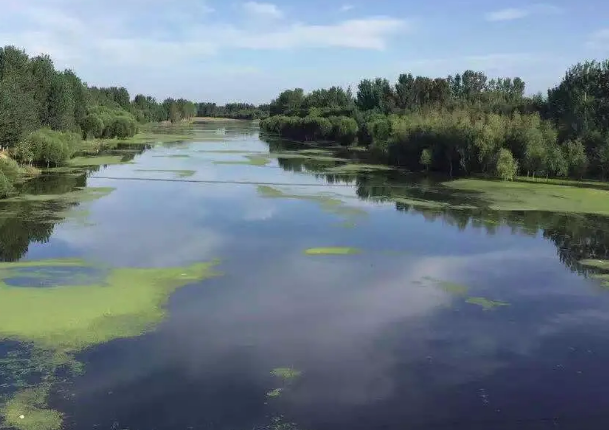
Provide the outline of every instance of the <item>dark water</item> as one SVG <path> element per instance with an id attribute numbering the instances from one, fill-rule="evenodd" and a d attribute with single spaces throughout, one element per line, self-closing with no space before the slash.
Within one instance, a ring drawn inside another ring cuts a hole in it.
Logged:
<path id="1" fill-rule="evenodd" d="M 583 258 L 608 258 L 609 219 L 563 214 L 424 209 L 383 201 L 389 192 L 409 198 L 459 201 L 460 196 L 440 194 L 426 181 L 408 180 L 393 172 L 332 177 L 318 173 L 328 162 L 293 159 L 274 160 L 267 166 L 213 164 L 217 161 L 244 160 L 241 154 L 203 152 L 212 150 L 283 151 L 285 142 L 259 140 L 257 130 L 247 122 L 200 128 L 200 141 L 159 146 L 134 157 L 135 164 L 104 167 L 84 177 L 48 181 L 49 193 L 76 186 L 117 187 L 114 192 L 90 205 L 88 226 L 69 220 L 62 223 L 41 222 L 24 203 L 20 215 L 0 221 L 0 255 L 3 260 L 80 257 L 120 266 L 169 266 L 221 258 L 224 276 L 179 290 L 170 300 L 168 317 L 155 332 L 135 339 L 113 341 L 82 354 L 87 370 L 69 386 L 70 398 L 56 397 L 52 405 L 67 413 L 67 429 L 256 429 L 260 428 L 326 430 L 347 429 L 580 429 L 605 427 L 609 419 L 609 294 L 576 263 Z M 313 196 L 332 192 L 359 211 L 346 215 L 329 212 L 316 199 L 274 199 L 261 197 L 256 184 L 275 184 L 286 193 Z M 266 393 L 283 385 L 269 372 L 277 367 L 292 367 L 302 372 L 276 399 Z M 327 246 L 360 247 L 362 254 L 349 256 L 305 256 L 304 249 Z M 488 311 L 466 301 L 475 296 L 511 304 Z M 439 287 L 436 279 L 470 287 L 464 297 Z M 180 179 L 171 173 L 140 170 L 196 170 L 192 177 Z"/>

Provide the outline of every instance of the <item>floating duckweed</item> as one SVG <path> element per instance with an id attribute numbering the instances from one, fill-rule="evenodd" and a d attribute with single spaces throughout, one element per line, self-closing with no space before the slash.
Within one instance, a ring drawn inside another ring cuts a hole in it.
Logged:
<path id="1" fill-rule="evenodd" d="M 445 291 L 452 294 L 457 295 L 466 295 L 468 291 L 468 287 L 466 286 L 451 282 L 445 281 L 436 281 L 438 286 Z"/>
<path id="2" fill-rule="evenodd" d="M 50 388 L 50 384 L 43 384 L 37 387 L 26 389 L 19 392 L 13 397 L 0 409 L 0 413 L 3 417 L 5 422 L 8 426 L 23 430 L 58 430 L 62 428 L 63 416 L 60 412 L 47 407 L 47 399 Z"/>
<path id="3" fill-rule="evenodd" d="M 360 249 L 349 247 L 320 247 L 318 248 L 310 248 L 305 250 L 304 253 L 307 255 L 350 255 L 362 253 Z"/>
<path id="4" fill-rule="evenodd" d="M 495 308 L 500 307 L 509 306 L 509 303 L 500 301 L 495 301 L 480 297 L 471 297 L 466 300 L 466 303 L 476 305 L 481 307 L 485 310 L 492 310 Z"/>
<path id="5" fill-rule="evenodd" d="M 170 154 L 168 155 L 154 155 L 151 157 L 158 158 L 190 158 L 190 155 L 186 154 Z"/>
<path id="6" fill-rule="evenodd" d="M 272 369 L 271 374 L 284 380 L 285 381 L 287 381 L 295 379 L 301 376 L 302 372 L 293 368 L 287 367 L 279 367 L 279 368 Z"/>
<path id="7" fill-rule="evenodd" d="M 367 173 L 379 171 L 384 171 L 395 170 L 391 167 L 386 165 L 360 164 L 354 164 L 347 164 L 340 166 L 333 167 L 325 170 L 325 173 L 339 174 L 344 173 Z"/>
<path id="8" fill-rule="evenodd" d="M 271 162 L 270 159 L 264 156 L 252 155 L 245 155 L 246 160 L 240 161 L 214 161 L 214 164 L 221 165 L 244 165 L 259 166 L 259 167 L 268 165 Z"/>
<path id="9" fill-rule="evenodd" d="M 183 178 L 192 177 L 196 172 L 193 170 L 177 170 L 165 169 L 167 170 L 159 169 L 136 169 L 136 171 L 141 172 L 164 173 L 171 173 L 175 175 L 175 176 L 179 178 Z"/>
<path id="10" fill-rule="evenodd" d="M 125 162 L 123 156 L 111 155 L 107 155 L 103 156 L 76 157 L 68 161 L 68 165 L 72 167 L 84 167 L 99 166 L 108 165 L 127 164 L 131 164 L 131 162 Z"/>
<path id="11" fill-rule="evenodd" d="M 341 200 L 328 195 L 311 195 L 289 194 L 270 186 L 261 185 L 257 187 L 259 195 L 264 198 L 280 198 L 310 201 L 318 204 L 323 211 L 334 214 L 339 216 L 348 218 L 349 221 L 354 221 L 350 218 L 357 217 L 366 216 L 367 212 L 359 208 L 348 206 Z"/>
<path id="12" fill-rule="evenodd" d="M 274 398 L 279 397 L 281 394 L 283 390 L 283 388 L 276 388 L 266 393 L 267 397 Z"/>
<path id="13" fill-rule="evenodd" d="M 582 260 L 579 262 L 582 266 L 599 269 L 602 270 L 609 270 L 609 262 L 608 260 L 586 259 L 587 260 Z"/>
<path id="14" fill-rule="evenodd" d="M 12 340 L 19 341 L 34 348 L 47 359 L 35 366 L 30 366 L 30 372 L 42 374 L 43 384 L 18 391 L 0 410 L 4 421 L 11 426 L 21 430 L 53 430 L 61 428 L 62 417 L 59 412 L 47 408 L 46 398 L 59 368 L 68 368 L 73 375 L 81 368 L 73 355 L 86 348 L 120 338 L 138 336 L 152 329 L 162 320 L 166 312 L 164 308 L 170 294 L 178 288 L 219 274 L 213 270 L 219 261 L 213 261 L 184 267 L 164 268 L 115 268 L 107 271 L 104 281 L 87 285 L 66 285 L 38 288 L 31 284 L 18 287 L 0 283 L 0 341 Z M 20 276 L 21 270 L 42 269 L 53 267 L 68 269 L 88 265 L 80 259 L 29 261 L 14 263 L 2 263 L 0 270 L 3 279 Z M 21 367 L 22 371 L 28 372 L 27 368 Z"/>

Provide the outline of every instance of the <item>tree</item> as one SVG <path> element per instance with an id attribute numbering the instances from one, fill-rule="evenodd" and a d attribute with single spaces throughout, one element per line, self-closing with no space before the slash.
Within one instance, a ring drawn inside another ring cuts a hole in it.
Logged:
<path id="1" fill-rule="evenodd" d="M 36 129 L 40 125 L 36 109 L 36 102 L 33 98 L 31 93 L 26 92 L 15 76 L 8 76 L 0 82 L 0 147 L 6 148 L 15 146 L 26 134 Z"/>
<path id="2" fill-rule="evenodd" d="M 498 154 L 496 166 L 496 175 L 504 181 L 513 180 L 517 174 L 518 168 L 518 164 L 509 150 L 505 148 L 501 148 Z"/>
<path id="3" fill-rule="evenodd" d="M 421 154 L 419 162 L 422 166 L 424 166 L 426 171 L 429 171 L 429 169 L 432 163 L 432 156 L 431 151 L 427 148 L 421 152 Z"/>
<path id="4" fill-rule="evenodd" d="M 566 160 L 569 167 L 569 175 L 576 178 L 581 179 L 585 174 L 588 167 L 588 158 L 586 154 L 584 146 L 581 140 L 578 139 L 574 141 L 567 141 L 565 145 L 566 151 Z"/>

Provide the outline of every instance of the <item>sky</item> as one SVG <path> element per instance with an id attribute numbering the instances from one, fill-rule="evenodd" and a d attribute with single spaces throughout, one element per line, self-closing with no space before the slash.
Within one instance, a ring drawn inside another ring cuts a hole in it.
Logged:
<path id="1" fill-rule="evenodd" d="M 221 0 L 1 0 L 0 23 L 0 45 L 16 45 L 31 54 L 49 53 L 57 68 L 71 68 L 91 86 L 125 86 L 132 95 L 141 93 L 163 99 L 168 96 L 220 103 L 231 101 L 267 103 L 284 89 L 299 87 L 309 90 L 336 85 L 355 87 L 362 78 L 384 77 L 394 81 L 400 73 L 408 72 L 433 77 L 443 77 L 470 69 L 486 72 L 489 77 L 521 76 L 527 84 L 527 93 L 544 92 L 559 81 L 568 67 L 583 60 L 609 58 L 609 3 L 602 0 L 555 0 L 545 3 L 521 0 L 296 0 L 280 2 Z"/>

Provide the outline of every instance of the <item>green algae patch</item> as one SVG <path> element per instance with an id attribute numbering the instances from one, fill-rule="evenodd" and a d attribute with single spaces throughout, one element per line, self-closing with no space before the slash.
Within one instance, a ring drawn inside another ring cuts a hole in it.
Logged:
<path id="1" fill-rule="evenodd" d="M 125 162 L 123 156 L 115 155 L 107 155 L 103 156 L 76 157 L 68 161 L 68 167 L 84 167 L 101 166 L 108 165 L 129 164 L 133 164 L 130 162 Z"/>
<path id="2" fill-rule="evenodd" d="M 274 376 L 280 378 L 284 381 L 290 381 L 296 379 L 302 375 L 302 371 L 289 367 L 280 367 L 272 370 L 271 373 Z"/>
<path id="3" fill-rule="evenodd" d="M 347 164 L 326 169 L 323 173 L 338 174 L 367 173 L 377 172 L 382 171 L 388 171 L 395 170 L 394 168 L 386 165 L 366 164 L 360 164 L 355 163 L 351 164 Z"/>
<path id="4" fill-rule="evenodd" d="M 445 281 L 437 281 L 437 285 L 442 289 L 448 293 L 455 295 L 463 296 L 467 294 L 469 288 L 467 286 L 451 282 Z"/>
<path id="5" fill-rule="evenodd" d="M 181 158 L 185 159 L 190 158 L 190 155 L 186 154 L 170 154 L 168 155 L 154 155 L 151 157 L 156 158 Z"/>
<path id="6" fill-rule="evenodd" d="M 304 253 L 307 255 L 350 255 L 359 254 L 362 252 L 359 249 L 350 247 L 321 247 L 317 248 L 310 248 L 305 250 Z"/>
<path id="7" fill-rule="evenodd" d="M 57 259 L 0 264 L 0 278 L 4 281 L 16 278 L 29 280 L 28 285 L 16 286 L 0 283 L 0 341 L 17 341 L 33 350 L 27 358 L 19 356 L 8 357 L 4 363 L 1 359 L 3 379 L 13 380 L 11 387 L 19 389 L 0 408 L 0 413 L 7 424 L 20 430 L 52 430 L 61 428 L 62 414 L 47 407 L 48 394 L 62 369 L 72 376 L 82 371 L 82 365 L 73 356 L 84 349 L 116 339 L 138 336 L 153 329 L 164 318 L 166 311 L 164 307 L 171 293 L 180 287 L 219 275 L 214 269 L 219 261 L 198 263 L 185 267 L 161 268 L 105 268 L 97 281 L 91 281 L 97 277 L 73 273 L 82 284 L 64 284 L 41 288 L 31 282 L 40 274 L 35 271 L 58 270 L 64 275 L 71 269 L 96 266 L 79 259 Z M 38 386 L 29 382 L 34 376 L 39 380 Z"/>
<path id="8" fill-rule="evenodd" d="M 159 169 L 136 169 L 136 171 L 141 172 L 164 173 L 170 173 L 175 175 L 175 177 L 180 178 L 186 178 L 194 176 L 194 174 L 197 172 L 193 170 L 175 170 L 165 169 L 167 170 Z"/>
<path id="9" fill-rule="evenodd" d="M 260 197 L 267 198 L 278 198 L 310 201 L 317 204 L 323 211 L 337 215 L 344 218 L 345 220 L 353 223 L 355 218 L 360 217 L 367 216 L 367 212 L 359 208 L 348 206 L 342 200 L 330 195 L 307 195 L 303 194 L 287 193 L 273 187 L 264 185 L 258 185 L 257 190 Z"/>
<path id="10" fill-rule="evenodd" d="M 275 398 L 280 396 L 283 390 L 283 388 L 276 388 L 266 393 L 266 396 L 271 398 Z"/>
<path id="11" fill-rule="evenodd" d="M 477 180 L 479 179 L 462 179 L 441 184 L 446 188 L 463 193 L 470 197 L 481 202 L 475 206 L 482 206 L 493 210 L 514 211 L 541 211 L 609 215 L 609 190 L 583 185 L 578 186 L 562 185 L 550 182 L 546 183 L 536 182 Z"/>
<path id="12" fill-rule="evenodd" d="M 506 302 L 490 300 L 482 297 L 471 297 L 466 300 L 466 303 L 479 306 L 485 310 L 485 311 L 492 310 L 499 307 L 505 307 L 511 305 Z"/>
<path id="13" fill-rule="evenodd" d="M 592 268 L 609 271 L 609 261 L 607 260 L 603 260 L 585 259 L 587 260 L 582 260 L 579 262 L 582 266 Z"/>
<path id="14" fill-rule="evenodd" d="M 0 408 L 0 413 L 3 417 L 5 422 L 8 426 L 23 430 L 59 430 L 62 428 L 63 416 L 60 412 L 47 408 L 47 399 L 50 388 L 50 384 L 43 384 L 37 387 L 26 389 L 19 392 L 7 402 L 4 406 Z"/>
<path id="15" fill-rule="evenodd" d="M 64 259 L 57 259 L 35 260 L 25 260 L 13 263 L 7 262 L 0 262 L 0 270 L 11 269 L 34 268 L 57 267 L 80 267 L 90 265 L 86 260 L 77 258 L 66 258 Z"/>
<path id="16" fill-rule="evenodd" d="M 0 339 L 10 339 L 31 342 L 44 348 L 67 351 L 76 351 L 114 339 L 140 335 L 152 327 L 165 316 L 163 307 L 170 294 L 177 288 L 215 275 L 213 268 L 217 262 L 197 264 L 182 268 L 156 268 L 152 269 L 124 268 L 110 270 L 104 281 L 93 285 L 59 286 L 47 288 L 28 288 L 3 285 L 0 289 Z"/>
<path id="17" fill-rule="evenodd" d="M 256 166 L 261 167 L 270 164 L 270 159 L 265 156 L 249 155 L 244 155 L 247 160 L 233 161 L 214 161 L 214 164 L 221 165 L 245 165 Z"/>
<path id="18" fill-rule="evenodd" d="M 46 202 L 57 201 L 65 203 L 80 203 L 93 201 L 101 198 L 107 196 L 115 190 L 115 188 L 107 187 L 79 187 L 72 191 L 60 194 L 22 194 L 8 199 L 0 200 L 0 206 L 2 203 L 23 202 Z"/>

